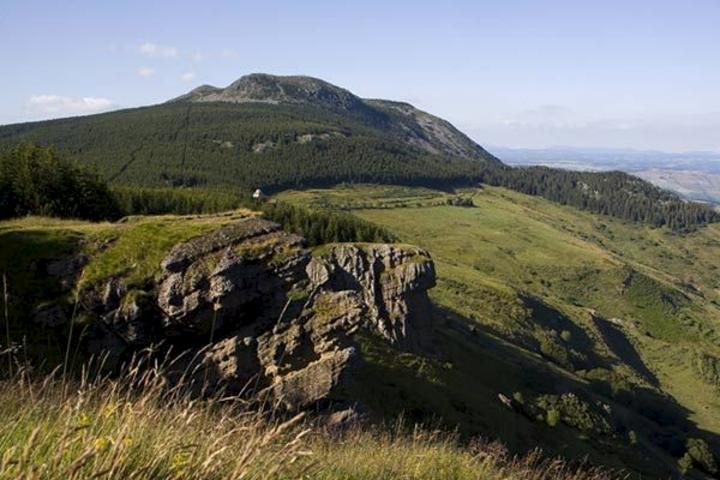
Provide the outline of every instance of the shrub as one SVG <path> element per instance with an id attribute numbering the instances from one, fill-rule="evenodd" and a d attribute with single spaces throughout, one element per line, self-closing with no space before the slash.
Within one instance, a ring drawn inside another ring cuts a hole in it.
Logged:
<path id="1" fill-rule="evenodd" d="M 559 411 L 554 409 L 551 409 L 547 411 L 546 417 L 546 421 L 549 426 L 554 427 L 559 423 L 561 416 Z"/>
<path id="2" fill-rule="evenodd" d="M 468 207 L 475 207 L 473 200 L 469 197 L 457 196 L 452 196 L 447 199 L 446 203 L 451 206 Z"/>
<path id="3" fill-rule="evenodd" d="M 560 335 L 560 336 L 564 342 L 568 343 L 569 342 L 572 340 L 572 336 L 571 332 L 567 330 L 563 330 Z"/>
<path id="4" fill-rule="evenodd" d="M 713 454 L 708 444 L 705 440 L 697 438 L 690 438 L 687 442 L 687 451 L 686 456 L 690 456 L 693 464 L 697 466 L 706 472 L 712 474 L 718 473 L 718 467 Z"/>
<path id="5" fill-rule="evenodd" d="M 682 474 L 687 474 L 693 466 L 693 461 L 691 456 L 686 452 L 678 461 L 678 468 Z"/>
<path id="6" fill-rule="evenodd" d="M 693 360 L 693 366 L 696 372 L 702 380 L 711 385 L 720 387 L 720 358 L 714 356 L 703 352 L 701 352 L 696 354 Z"/>
<path id="7" fill-rule="evenodd" d="M 572 369 L 573 365 L 568 350 L 558 342 L 552 331 L 539 330 L 536 335 L 538 339 L 540 353 L 547 358 L 550 359 L 561 366 L 568 369 Z"/>
<path id="8" fill-rule="evenodd" d="M 608 434 L 613 430 L 605 417 L 605 412 L 599 407 L 595 406 L 574 393 L 568 393 L 560 395 L 542 395 L 536 398 L 533 406 L 545 412 L 546 422 L 551 426 L 555 426 L 560 419 L 568 425 L 584 432 L 593 432 L 603 434 Z"/>

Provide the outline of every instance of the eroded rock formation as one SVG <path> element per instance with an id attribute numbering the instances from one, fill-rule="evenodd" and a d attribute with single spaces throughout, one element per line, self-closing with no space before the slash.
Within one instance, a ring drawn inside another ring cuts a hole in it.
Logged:
<path id="1" fill-rule="evenodd" d="M 263 395 L 291 410 L 343 401 L 345 392 L 352 388 L 353 370 L 362 366 L 360 335 L 376 335 L 404 350 L 426 349 L 430 344 L 431 310 L 426 291 L 436 284 L 433 264 L 427 251 L 413 247 L 381 244 L 341 244 L 325 247 L 325 253 L 312 256 L 300 237 L 283 231 L 275 223 L 251 217 L 175 246 L 162 261 L 155 283 L 145 290 L 128 289 L 120 276 L 110 278 L 97 294 L 84 302 L 99 319 L 87 333 L 86 344 L 91 353 L 107 352 L 114 363 L 133 351 L 158 343 L 194 353 L 182 369 L 193 372 L 190 379 L 204 390 L 220 388 L 232 394 L 253 393 Z"/>

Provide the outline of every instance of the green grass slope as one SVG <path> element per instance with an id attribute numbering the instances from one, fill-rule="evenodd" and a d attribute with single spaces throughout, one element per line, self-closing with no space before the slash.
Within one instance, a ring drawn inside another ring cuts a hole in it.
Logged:
<path id="1" fill-rule="evenodd" d="M 542 392 L 558 391 L 557 385 L 565 383 L 565 390 L 588 388 L 637 419 L 633 439 L 651 450 L 665 441 L 658 438 L 676 427 L 684 435 L 706 434 L 715 443 L 720 432 L 720 385 L 716 375 L 720 350 L 720 229 L 715 224 L 686 235 L 598 216 L 500 188 L 461 191 L 451 194 L 426 189 L 368 186 L 346 186 L 328 190 L 289 191 L 281 194 L 280 199 L 320 208 L 342 208 L 388 228 L 403 241 L 430 249 L 437 266 L 439 282 L 430 296 L 447 313 L 441 335 L 452 336 L 462 322 L 478 336 L 484 360 L 474 361 L 454 387 L 446 386 L 427 398 L 442 398 L 441 392 L 467 399 L 485 387 L 489 390 L 481 397 L 502 407 L 492 394 L 520 392 L 527 399 Z M 513 431 L 501 409 L 485 418 L 496 418 L 498 423 L 481 431 Z M 514 355 L 492 351 L 504 342 L 511 347 L 520 369 L 515 375 L 506 361 Z M 518 438 L 543 438 L 542 443 L 552 445 L 548 431 L 533 434 L 521 427 Z M 683 448 L 668 441 L 661 447 L 672 456 Z M 608 440 L 621 450 L 631 444 L 629 438 Z M 543 373 L 538 365 L 555 366 L 554 374 Z M 453 412 L 468 410 L 468 405 L 448 409 Z M 446 347 L 453 351 L 459 348 L 459 340 Z M 454 372 L 470 358 L 455 362 Z M 454 206 L 450 204 L 469 204 L 471 198 L 473 207 Z M 486 366 L 487 370 L 477 370 L 478 363 Z"/>
<path id="2" fill-rule="evenodd" d="M 570 459 L 588 458 L 594 463 L 621 469 L 629 468 L 652 475 L 671 470 L 674 459 L 649 440 L 660 434 L 660 428 L 652 421 L 633 417 L 628 425 L 642 433 L 643 456 L 637 459 L 637 449 L 626 444 L 626 433 L 610 434 L 593 405 L 597 402 L 608 402 L 621 413 L 626 407 L 596 393 L 589 382 L 576 373 L 504 337 L 497 332 L 446 307 L 441 300 L 445 290 L 442 283 L 437 292 L 436 332 L 428 332 L 434 340 L 434 353 L 400 353 L 385 341 L 368 334 L 360 339 L 361 354 L 365 361 L 357 374 L 356 390 L 345 392 L 348 400 L 358 400 L 370 408 L 379 422 L 393 421 L 402 414 L 409 424 L 418 422 L 458 431 L 463 442 L 482 436 L 491 440 L 500 439 L 512 452 L 527 453 L 540 445 L 548 455 L 561 455 Z M 248 210 L 223 214 L 179 216 L 175 215 L 130 217 L 119 223 L 93 223 L 32 217 L 0 222 L 0 265 L 8 280 L 10 332 L 11 340 L 23 339 L 22 355 L 34 365 L 50 367 L 63 363 L 71 331 L 67 324 L 54 328 L 34 328 L 31 322 L 34 311 L 48 301 L 62 299 L 72 307 L 78 288 L 85 292 L 94 289 L 110 276 L 120 274 L 131 289 L 143 289 L 159 271 L 160 260 L 174 244 L 251 214 Z M 62 288 L 57 278 L 44 275 L 49 263 L 70 254 L 87 254 L 88 261 L 75 289 Z M 509 302 L 509 311 L 527 326 L 535 320 L 507 291 L 500 298 Z M 566 400 L 556 394 L 573 391 L 583 402 L 566 406 L 555 404 Z M 501 402 L 498 394 L 527 399 L 511 408 Z M 572 328 L 569 320 L 563 319 L 563 327 L 572 329 L 578 348 L 583 347 L 581 331 Z M 341 452 L 325 444 L 325 453 L 344 463 Z M 86 322 L 82 316 L 72 319 L 77 333 Z M 71 364 L 82 360 L 71 352 Z M 671 427 L 680 437 L 687 432 Z M 555 311 L 546 308 L 545 315 L 551 317 Z M 434 195 L 438 194 L 422 190 L 419 195 Z M 112 438 L 115 432 L 108 431 L 102 434 Z M 324 247 L 318 246 L 315 253 L 321 254 Z"/>

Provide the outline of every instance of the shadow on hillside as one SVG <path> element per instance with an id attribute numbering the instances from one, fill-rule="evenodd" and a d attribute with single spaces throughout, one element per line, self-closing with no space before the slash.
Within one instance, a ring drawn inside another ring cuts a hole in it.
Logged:
<path id="1" fill-rule="evenodd" d="M 628 339 L 622 329 L 610 321 L 603 318 L 597 315 L 593 315 L 592 319 L 594 323 L 601 335 L 603 340 L 611 351 L 624 363 L 628 365 L 652 385 L 659 386 L 659 381 L 652 371 L 646 366 L 639 353 L 634 346 Z"/>
<path id="2" fill-rule="evenodd" d="M 572 354 L 572 366 L 576 369 L 604 368 L 608 366 L 606 360 L 595 353 L 593 340 L 588 335 L 585 330 L 561 312 L 531 295 L 521 293 L 520 297 L 525 307 L 531 311 L 531 321 L 536 325 L 560 335 L 567 335 L 560 346 Z M 567 368 L 567 365 L 557 362 L 561 366 Z M 547 357 L 554 361 L 555 359 Z"/>
<path id="3" fill-rule="evenodd" d="M 466 415 L 471 418 L 492 416 L 507 417 L 509 408 L 501 406 L 498 395 L 512 396 L 514 391 L 521 391 L 526 402 L 539 395 L 559 395 L 572 393 L 585 399 L 588 403 L 602 409 L 607 406 L 613 429 L 613 434 L 589 434 L 565 425 L 561 428 L 547 426 L 542 419 L 532 418 L 519 411 L 514 412 L 514 416 L 525 420 L 503 420 L 508 426 L 488 430 L 495 420 L 467 421 L 476 431 L 470 433 L 500 440 L 519 453 L 540 445 L 548 453 L 577 458 L 587 455 L 591 462 L 616 467 L 619 463 L 654 478 L 675 476 L 675 460 L 684 454 L 687 439 L 693 437 L 704 438 L 719 452 L 720 438 L 719 434 L 700 430 L 690 419 L 691 411 L 679 404 L 670 396 L 651 388 L 629 386 L 630 390 L 619 389 L 608 380 L 594 380 L 588 383 L 571 372 L 561 373 L 555 364 L 508 338 L 499 338 L 497 333 L 488 328 L 443 307 L 436 306 L 436 325 L 440 336 L 449 339 L 437 347 L 441 356 L 462 371 L 461 380 L 465 385 L 484 390 L 485 401 L 468 402 L 473 393 L 462 399 Z M 518 438 L 518 432 L 512 433 L 517 422 L 524 422 L 524 438 Z M 631 431 L 643 441 L 633 444 L 627 440 Z M 633 362 L 632 354 L 639 356 L 634 350 L 621 352 Z M 447 395 L 453 395 L 453 387 L 446 388 Z M 493 409 L 488 408 L 488 402 L 494 402 Z M 528 444 L 528 438 L 536 444 Z"/>

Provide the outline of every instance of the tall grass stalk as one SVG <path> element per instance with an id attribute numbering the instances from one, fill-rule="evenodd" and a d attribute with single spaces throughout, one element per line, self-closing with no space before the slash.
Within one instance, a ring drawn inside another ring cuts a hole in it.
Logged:
<path id="1" fill-rule="evenodd" d="M 8 361 L 8 375 L 12 376 L 13 365 L 12 364 L 12 355 L 10 354 L 11 344 L 10 322 L 9 317 L 9 310 L 8 306 L 9 298 L 6 273 L 3 273 L 2 280 L 3 278 L 3 305 L 4 317 L 6 340 L 6 346 Z"/>

